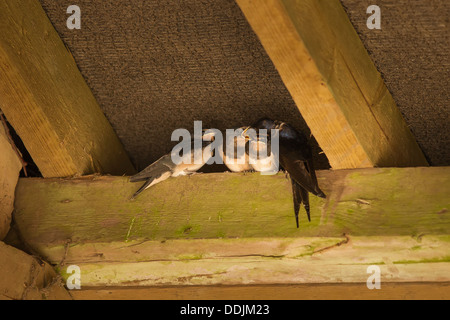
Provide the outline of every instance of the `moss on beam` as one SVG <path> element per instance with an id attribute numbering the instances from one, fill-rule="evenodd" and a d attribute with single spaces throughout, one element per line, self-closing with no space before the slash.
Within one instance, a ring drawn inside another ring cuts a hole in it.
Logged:
<path id="1" fill-rule="evenodd" d="M 231 173 L 198 174 L 191 177 L 172 178 L 147 190 L 134 201 L 129 199 L 140 185 L 129 183 L 127 177 L 96 176 L 79 179 L 20 179 L 16 194 L 16 220 L 24 238 L 31 243 L 64 243 L 69 239 L 73 242 L 102 242 L 117 241 L 125 243 L 129 241 L 201 238 L 308 237 L 341 237 L 343 233 L 360 236 L 405 235 L 419 237 L 423 234 L 448 234 L 450 230 L 449 175 L 450 168 L 395 168 L 318 171 L 319 184 L 328 196 L 326 200 L 311 196 L 311 222 L 308 224 L 303 207 L 300 214 L 300 229 L 295 228 L 290 182 L 283 175 L 263 176 L 257 173 L 244 175 Z"/>
<path id="2" fill-rule="evenodd" d="M 139 287 L 143 286 L 192 285 L 284 284 L 307 283 L 360 283 L 363 287 L 368 277 L 367 269 L 369 265 L 376 265 L 380 268 L 383 286 L 385 282 L 408 282 L 421 281 L 450 282 L 448 254 L 449 236 L 430 236 L 418 240 L 408 236 L 384 236 L 325 238 L 312 237 L 288 238 L 212 239 L 180 239 L 161 241 L 140 241 L 103 243 L 72 244 L 67 247 L 49 244 L 38 249 L 52 263 L 58 265 L 64 259 L 65 266 L 58 266 L 58 272 L 66 280 L 71 274 L 66 274 L 66 266 L 74 264 L 81 268 L 83 286 L 91 287 L 114 286 Z M 422 249 L 412 252 L 412 248 L 419 245 Z"/>
<path id="3" fill-rule="evenodd" d="M 359 283 L 365 288 L 368 265 L 379 265 L 383 282 L 448 281 L 450 228 L 449 201 L 449 168 L 395 168 L 318 171 L 319 184 L 328 196 L 326 200 L 311 196 L 312 222 L 308 223 L 302 208 L 300 229 L 295 228 L 290 182 L 283 175 L 265 176 L 258 174 L 201 174 L 190 177 L 172 178 L 149 189 L 133 201 L 128 200 L 140 184 L 128 183 L 128 177 L 91 176 L 77 179 L 20 179 L 16 192 L 15 217 L 18 229 L 27 244 L 46 260 L 57 267 L 58 273 L 67 279 L 66 265 L 76 264 L 81 268 L 83 287 L 117 286 L 122 287 L 203 285 L 226 285 L 322 283 Z"/>

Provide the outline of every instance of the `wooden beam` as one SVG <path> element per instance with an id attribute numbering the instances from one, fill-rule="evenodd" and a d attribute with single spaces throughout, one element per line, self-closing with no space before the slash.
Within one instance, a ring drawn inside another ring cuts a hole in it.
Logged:
<path id="1" fill-rule="evenodd" d="M 11 215 L 13 211 L 14 195 L 16 186 L 22 166 L 18 156 L 11 145 L 10 139 L 4 126 L 0 120 L 0 240 L 3 240 L 9 230 L 11 221 Z"/>
<path id="2" fill-rule="evenodd" d="M 20 300 L 67 299 L 71 299 L 70 294 L 64 289 L 60 279 L 57 275 L 52 267 L 47 263 L 42 261 L 38 258 L 29 255 L 0 241 L 0 274 L 0 300 Z"/>
<path id="3" fill-rule="evenodd" d="M 214 239 L 166 240 L 165 242 L 146 240 L 123 242 L 99 242 L 81 244 L 79 240 L 75 240 L 68 247 L 52 245 L 40 246 L 40 251 L 51 264 L 58 265 L 57 270 L 64 279 L 68 279 L 67 266 L 76 265 L 80 267 L 82 285 L 89 287 L 116 286 L 122 287 L 204 285 L 220 285 L 326 283 L 365 283 L 369 276 L 368 267 L 374 265 L 379 267 L 382 282 L 449 282 L 450 255 L 448 251 L 449 235 L 443 236 L 422 236 L 420 241 L 409 236 L 350 237 L 332 238 L 315 237 L 305 238 Z M 64 266 L 58 266 L 64 260 Z"/>
<path id="4" fill-rule="evenodd" d="M 0 107 L 13 127 L 21 138 L 44 177 L 57 177 L 88 174 L 96 172 L 120 175 L 133 173 L 134 169 L 119 140 L 100 108 L 78 69 L 75 62 L 49 21 L 38 0 L 13 1 L 8 0 L 0 2 L 0 74 Z"/>
<path id="5" fill-rule="evenodd" d="M 332 167 L 336 169 L 347 168 L 400 166 L 427 166 L 427 162 L 385 85 L 338 0 L 271 0 L 265 1 L 237 0 L 238 4 L 273 62 L 292 97 L 319 144 L 326 154 Z"/>
<path id="6" fill-rule="evenodd" d="M 150 287 L 123 288 L 119 287 L 94 287 L 70 291 L 75 300 L 178 300 L 326 300 L 354 300 L 375 300 L 379 299 L 388 300 L 448 300 L 450 296 L 450 282 L 403 283 L 387 283 L 382 285 L 382 290 L 368 290 L 365 283 L 306 284 L 286 285 L 274 285 L 198 286 Z"/>
<path id="7" fill-rule="evenodd" d="M 303 210 L 299 230 L 295 226 L 290 185 L 283 175 L 265 176 L 258 174 L 201 174 L 190 177 L 172 178 L 149 189 L 134 201 L 128 200 L 139 186 L 128 182 L 126 177 L 88 177 L 81 179 L 20 179 L 16 193 L 15 214 L 18 229 L 25 242 L 52 264 L 75 264 L 81 267 L 84 286 L 116 286 L 277 284 L 355 282 L 362 283 L 367 279 L 367 266 L 373 264 L 380 266 L 384 281 L 394 282 L 435 281 L 450 281 L 447 270 L 450 266 L 448 247 L 450 224 L 449 201 L 450 181 L 449 168 L 432 167 L 428 168 L 395 168 L 318 171 L 320 188 L 327 194 L 327 200 L 311 196 L 311 223 L 307 223 Z M 65 268 L 59 268 L 61 275 L 66 278 Z"/>
<path id="8" fill-rule="evenodd" d="M 290 182 L 281 174 L 265 176 L 258 173 L 246 174 L 221 173 L 199 174 L 189 177 L 172 178 L 147 190 L 135 200 L 130 200 L 131 195 L 141 186 L 137 183 L 129 183 L 127 177 L 92 176 L 81 179 L 51 179 L 21 178 L 17 187 L 15 207 L 16 219 L 31 242 L 61 242 L 75 237 L 89 241 L 129 241 L 144 238 L 158 240 L 177 238 L 207 238 L 313 236 L 341 237 L 343 233 L 362 236 L 379 235 L 447 234 L 450 229 L 449 211 L 450 167 L 417 168 L 389 168 L 318 171 L 318 182 L 328 199 L 310 196 L 311 212 L 311 222 L 308 224 L 303 207 L 300 216 L 300 229 L 295 228 Z"/>

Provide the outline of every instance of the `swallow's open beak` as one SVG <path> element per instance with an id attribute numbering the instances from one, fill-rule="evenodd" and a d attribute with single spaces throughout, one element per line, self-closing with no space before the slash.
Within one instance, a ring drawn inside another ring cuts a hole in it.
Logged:
<path id="1" fill-rule="evenodd" d="M 241 134 L 241 136 L 246 140 L 244 141 L 249 141 L 250 139 L 249 134 L 248 136 L 247 132 L 250 128 L 250 126 L 249 126 L 245 128 Z"/>

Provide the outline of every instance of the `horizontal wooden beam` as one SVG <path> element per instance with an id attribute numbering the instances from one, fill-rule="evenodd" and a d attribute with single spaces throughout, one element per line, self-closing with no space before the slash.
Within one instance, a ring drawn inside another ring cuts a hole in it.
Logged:
<path id="1" fill-rule="evenodd" d="M 65 280 L 70 276 L 65 269 L 70 265 L 78 265 L 81 271 L 81 280 L 84 286 L 114 286 L 137 287 L 143 286 L 226 285 L 324 283 L 365 283 L 372 272 L 368 273 L 368 267 L 374 265 L 380 269 L 380 282 L 449 282 L 450 256 L 448 250 L 450 238 L 447 234 L 443 236 L 424 236 L 419 240 L 406 236 L 401 236 L 322 238 L 316 237 L 300 238 L 218 239 L 200 239 L 155 241 L 101 242 L 81 244 L 78 240 L 71 243 L 66 247 L 49 244 L 39 246 L 39 251 L 51 263 L 58 266 L 58 271 Z M 59 266 L 62 260 L 65 266 Z"/>
<path id="2" fill-rule="evenodd" d="M 25 242 L 48 261 L 59 266 L 60 275 L 67 278 L 64 265 L 75 264 L 81 267 L 84 286 L 132 286 L 278 284 L 347 282 L 362 283 L 367 279 L 367 266 L 379 265 L 384 281 L 390 282 L 449 281 L 450 256 L 448 251 L 450 223 L 449 202 L 450 181 L 449 168 L 432 167 L 427 168 L 395 168 L 318 171 L 318 178 L 321 188 L 327 195 L 327 199 L 311 197 L 311 224 L 303 214 L 299 230 L 295 226 L 290 184 L 283 175 L 263 176 L 258 173 L 248 174 L 223 173 L 219 174 L 200 174 L 189 177 L 171 178 L 147 190 L 134 201 L 129 199 L 139 185 L 129 183 L 127 177 L 86 177 L 82 179 L 20 179 L 16 193 L 15 218 L 18 230 Z"/>
<path id="3" fill-rule="evenodd" d="M 390 300 L 423 300 L 427 299 L 438 300 L 448 300 L 450 296 L 450 283 L 443 282 L 407 283 L 390 283 L 382 284 L 382 290 L 369 290 L 365 283 L 306 284 L 286 285 L 274 285 L 198 286 L 152 287 L 136 287 L 132 288 L 114 287 L 100 287 L 86 288 L 70 291 L 75 300 L 153 300 L 326 300 L 345 300 L 349 299 L 360 300 L 373 300 L 377 299 Z"/>
<path id="4" fill-rule="evenodd" d="M 366 167 L 411 166 L 426 166 L 427 162 L 385 85 L 338 0 L 270 0 L 266 1 L 236 0 L 240 7 L 273 62 L 292 97 L 319 144 L 327 156 L 333 169 Z"/>
<path id="5" fill-rule="evenodd" d="M 171 178 L 147 190 L 135 200 L 130 200 L 132 194 L 140 187 L 140 183 L 130 183 L 127 177 L 93 176 L 77 179 L 52 179 L 24 178 L 19 180 L 15 204 L 16 218 L 31 242 L 54 242 L 63 243 L 68 239 L 76 238 L 85 241 L 126 241 L 144 239 L 159 240 L 185 238 L 211 238 L 313 236 L 341 237 L 343 233 L 365 236 L 372 235 L 394 235 L 447 234 L 450 229 L 449 209 L 450 167 L 417 168 L 383 168 L 323 171 L 317 173 L 320 186 L 327 196 L 326 200 L 311 195 L 311 220 L 308 224 L 303 207 L 300 213 L 300 228 L 296 229 L 290 183 L 283 174 L 267 176 L 256 173 L 242 174 L 224 173 L 199 174 L 189 177 Z"/>
<path id="6" fill-rule="evenodd" d="M 47 17 L 38 0 L 29 0 L 21 1 L 7 0 L 0 2 L 0 80 L 0 108 L 23 141 L 27 149 L 44 177 L 59 177 L 88 174 L 97 172 L 120 175 L 133 173 L 134 169 L 119 140 L 79 71 L 76 64 Z"/>

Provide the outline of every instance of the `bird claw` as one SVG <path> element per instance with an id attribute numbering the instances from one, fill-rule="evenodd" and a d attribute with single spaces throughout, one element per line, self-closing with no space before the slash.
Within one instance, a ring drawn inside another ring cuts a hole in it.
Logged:
<path id="1" fill-rule="evenodd" d="M 202 173 L 203 172 L 190 172 L 186 175 L 190 178 L 192 175 L 198 175 Z"/>

